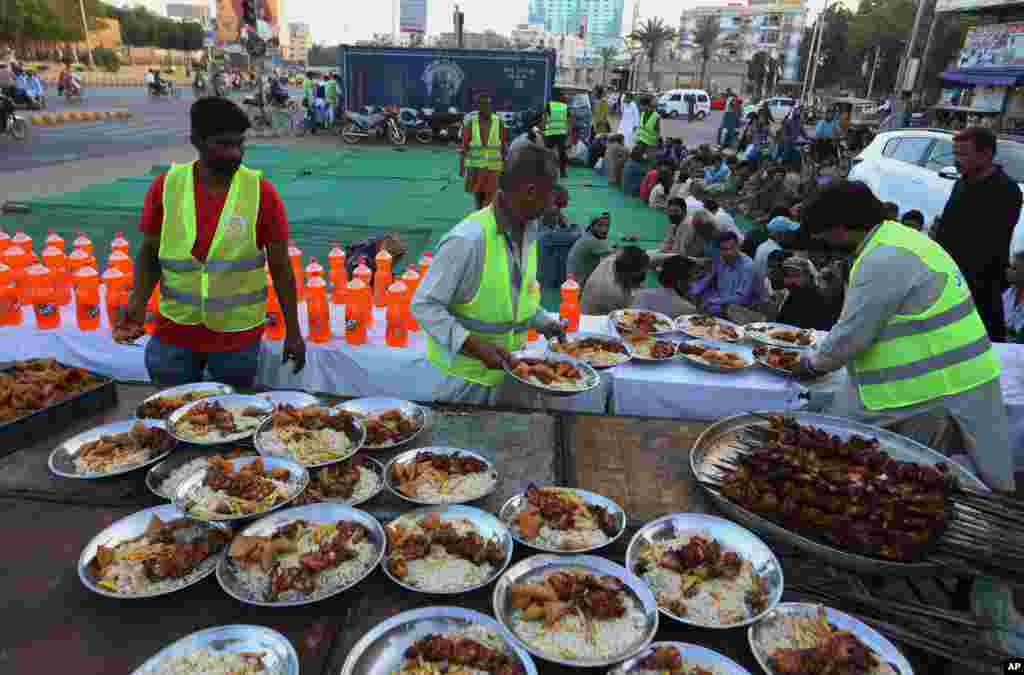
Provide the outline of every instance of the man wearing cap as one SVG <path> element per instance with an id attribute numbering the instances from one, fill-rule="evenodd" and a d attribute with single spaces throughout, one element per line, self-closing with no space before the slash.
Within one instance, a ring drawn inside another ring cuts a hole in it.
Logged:
<path id="1" fill-rule="evenodd" d="M 507 130 L 500 117 L 491 111 L 491 97 L 487 94 L 483 94 L 478 97 L 479 110 L 471 115 L 469 124 L 463 129 L 462 150 L 460 161 L 460 176 L 465 177 L 465 191 L 474 195 L 477 210 L 482 209 L 490 203 L 497 189 L 498 177 L 501 173 L 508 146 Z"/>
<path id="2" fill-rule="evenodd" d="M 767 262 L 771 253 L 793 245 L 799 237 L 800 225 L 797 221 L 785 216 L 777 215 L 767 223 L 768 238 L 757 247 L 754 256 L 755 267 L 762 278 L 767 278 L 768 269 Z"/>
<path id="3" fill-rule="evenodd" d="M 584 234 L 575 241 L 568 254 L 566 269 L 568 274 L 573 274 L 580 287 L 584 288 L 588 279 L 602 259 L 613 252 L 615 248 L 608 240 L 610 228 L 610 216 L 609 212 L 604 212 L 593 219 Z"/>
<path id="4" fill-rule="evenodd" d="M 146 346 L 145 359 L 150 379 L 160 387 L 211 379 L 239 387 L 251 387 L 257 375 L 262 332 L 266 318 L 268 268 L 283 311 L 286 331 L 282 358 L 293 361 L 297 373 L 305 364 L 305 346 L 297 319 L 295 283 L 288 255 L 289 228 L 283 204 L 273 184 L 242 164 L 244 137 L 249 125 L 247 114 L 229 100 L 214 97 L 198 99 L 191 107 L 191 140 L 199 155 L 198 161 L 176 165 L 153 181 L 146 198 L 139 228 L 146 235 L 135 260 L 136 281 L 125 317 L 114 330 L 114 340 L 129 343 L 142 335 L 148 299 L 160 282 L 160 300 L 156 331 Z"/>

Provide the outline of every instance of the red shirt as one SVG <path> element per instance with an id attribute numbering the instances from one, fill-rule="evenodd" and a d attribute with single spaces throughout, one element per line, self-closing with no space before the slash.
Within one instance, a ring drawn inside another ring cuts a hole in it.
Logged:
<path id="1" fill-rule="evenodd" d="M 162 341 L 179 347 L 201 352 L 218 352 L 239 351 L 262 338 L 263 326 L 236 332 L 217 332 L 203 325 L 184 325 L 173 322 L 158 313 L 155 335 Z M 256 227 L 258 247 L 265 249 L 268 244 L 289 241 L 289 229 L 284 204 L 274 186 L 268 180 L 260 179 L 260 203 Z M 197 223 L 197 237 L 191 253 L 198 261 L 205 262 L 228 194 L 212 196 L 196 175 L 194 186 Z M 146 195 L 139 230 L 147 236 L 160 237 L 164 213 L 162 204 L 165 175 L 160 175 L 155 179 Z"/>
<path id="2" fill-rule="evenodd" d="M 657 185 L 658 174 L 656 169 L 651 169 L 646 175 L 641 184 L 640 191 L 640 196 L 644 203 L 648 201 L 650 193 L 656 183 Z"/>

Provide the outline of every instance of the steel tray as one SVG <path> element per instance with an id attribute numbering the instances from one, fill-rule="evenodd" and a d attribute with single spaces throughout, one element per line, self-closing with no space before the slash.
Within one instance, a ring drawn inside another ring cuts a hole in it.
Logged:
<path id="1" fill-rule="evenodd" d="M 520 377 L 514 373 L 512 369 L 506 366 L 505 371 L 509 377 L 536 391 L 540 392 L 550 397 L 572 397 L 593 390 L 600 386 L 601 377 L 593 367 L 586 362 L 555 352 L 539 352 L 524 350 L 510 353 L 512 360 L 527 359 L 536 359 L 551 362 L 564 362 L 575 366 L 581 373 L 583 377 L 583 386 L 578 389 L 565 390 L 543 385 L 536 384 Z"/>
<path id="2" fill-rule="evenodd" d="M 164 659 L 186 654 L 201 649 L 208 649 L 215 652 L 263 653 L 263 663 L 269 672 L 278 675 L 299 675 L 299 660 L 296 651 L 287 638 L 276 631 L 262 626 L 237 624 L 213 627 L 192 633 L 165 647 L 132 673 L 132 675 L 152 675 Z"/>

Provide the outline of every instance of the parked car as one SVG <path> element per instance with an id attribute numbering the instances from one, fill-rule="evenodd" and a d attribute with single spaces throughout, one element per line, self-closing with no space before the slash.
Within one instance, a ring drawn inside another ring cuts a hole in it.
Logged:
<path id="1" fill-rule="evenodd" d="M 657 110 L 662 116 L 675 117 L 688 115 L 688 104 L 684 97 L 691 95 L 695 96 L 695 106 L 694 111 L 697 117 L 702 119 L 711 113 L 711 100 L 706 91 L 697 89 L 675 89 L 664 93 L 658 98 L 656 104 Z"/>
<path id="2" fill-rule="evenodd" d="M 797 104 L 797 100 L 789 97 L 773 97 L 763 100 L 755 104 L 749 104 L 743 108 L 744 117 L 757 110 L 767 106 L 772 117 L 776 121 L 781 121 Z"/>
<path id="3" fill-rule="evenodd" d="M 730 96 L 723 94 L 718 94 L 711 99 L 711 110 L 716 111 L 724 111 L 728 100 Z M 732 98 L 739 98 L 740 105 L 743 106 L 743 99 L 738 97 L 733 96 Z"/>
<path id="4" fill-rule="evenodd" d="M 930 226 L 943 210 L 959 174 L 955 166 L 953 151 L 953 132 L 940 129 L 916 129 L 900 129 L 879 133 L 867 147 L 853 159 L 853 166 L 849 174 L 850 179 L 864 182 L 880 200 L 898 203 L 901 214 L 916 208 L 924 214 L 926 226 Z M 1011 178 L 1024 186 L 1024 142 L 1015 138 L 999 136 L 995 160 Z M 1018 242 L 1018 237 L 1024 237 L 1024 230 L 1018 221 L 1014 237 L 1014 250 L 1024 249 L 1024 241 Z"/>

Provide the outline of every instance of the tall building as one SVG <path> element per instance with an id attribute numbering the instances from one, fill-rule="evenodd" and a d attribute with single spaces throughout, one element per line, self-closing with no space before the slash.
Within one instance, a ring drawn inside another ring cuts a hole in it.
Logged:
<path id="1" fill-rule="evenodd" d="M 290 22 L 288 26 L 289 37 L 288 40 L 289 44 L 287 57 L 289 61 L 307 63 L 308 61 L 308 52 L 312 48 L 313 42 L 309 24 L 301 22 Z"/>
<path id="2" fill-rule="evenodd" d="M 624 0 L 529 0 L 528 24 L 543 24 L 546 31 L 553 33 L 577 34 L 583 29 L 587 52 L 595 52 L 601 48 L 608 46 L 622 48 Z"/>
<path id="3" fill-rule="evenodd" d="M 558 68 L 563 69 L 575 68 L 579 59 L 583 58 L 585 50 L 585 40 L 581 39 L 576 33 L 553 33 L 546 30 L 543 24 L 520 24 L 512 32 L 512 43 L 516 48 L 529 49 L 555 49 L 558 57 Z"/>

